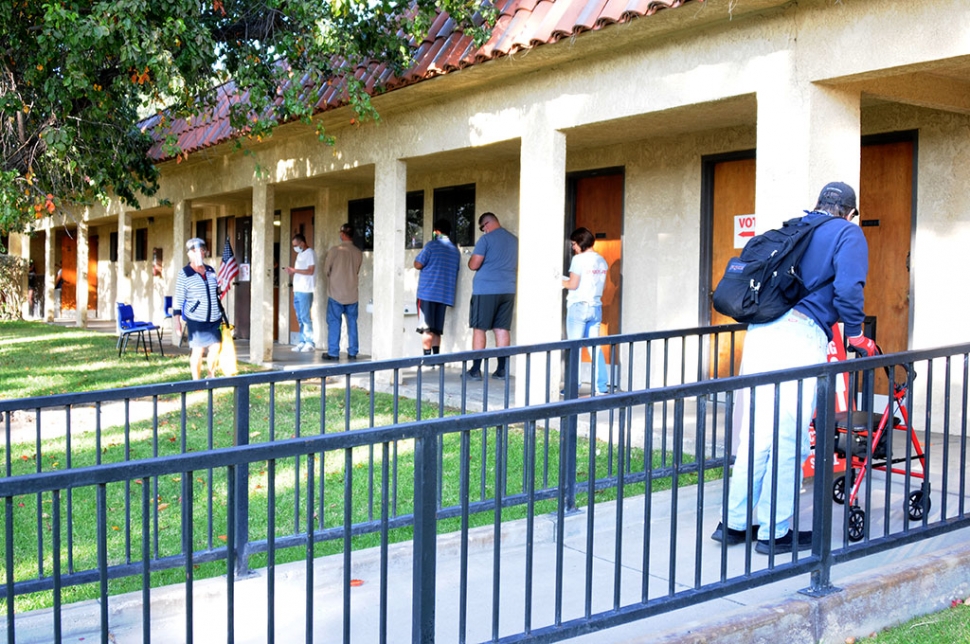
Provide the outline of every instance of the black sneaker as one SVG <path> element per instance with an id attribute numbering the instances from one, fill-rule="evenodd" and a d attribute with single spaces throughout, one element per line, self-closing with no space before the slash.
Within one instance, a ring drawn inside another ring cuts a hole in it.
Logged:
<path id="1" fill-rule="evenodd" d="M 323 353 L 322 355 L 322 359 L 325 360 L 330 361 L 334 361 L 339 360 L 339 356 L 335 356 L 327 353 Z"/>
<path id="2" fill-rule="evenodd" d="M 469 369 L 464 375 L 469 379 L 478 381 L 482 380 L 482 374 L 480 370 Z"/>
<path id="3" fill-rule="evenodd" d="M 784 536 L 774 540 L 774 554 L 782 554 L 791 553 L 793 549 L 793 534 L 790 529 Z M 797 541 L 797 550 L 802 551 L 811 549 L 812 543 L 812 531 L 799 531 Z M 755 547 L 756 551 L 762 554 L 770 554 L 772 551 L 770 541 L 759 539 Z"/>
<path id="4" fill-rule="evenodd" d="M 494 371 L 491 376 L 494 379 L 505 379 L 506 375 L 506 371 L 503 369 L 499 370 Z"/>
<path id="5" fill-rule="evenodd" d="M 726 529 L 720 521 L 717 527 L 710 539 L 730 545 L 745 543 L 746 536 L 749 532 L 752 536 L 753 541 L 760 526 L 756 525 L 750 526 L 747 531 L 743 530 L 736 530 L 728 527 Z"/>

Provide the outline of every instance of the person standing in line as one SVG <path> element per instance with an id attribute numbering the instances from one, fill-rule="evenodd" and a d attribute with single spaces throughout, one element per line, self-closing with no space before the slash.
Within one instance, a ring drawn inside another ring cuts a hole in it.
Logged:
<path id="1" fill-rule="evenodd" d="M 357 326 L 359 293 L 358 288 L 358 276 L 362 261 L 362 252 L 353 243 L 354 230 L 351 225 L 345 223 L 339 230 L 341 243 L 331 248 L 328 252 L 325 260 L 324 271 L 328 281 L 328 304 L 327 308 L 328 342 L 327 350 L 322 357 L 326 360 L 338 360 L 342 317 L 346 319 L 348 339 L 348 359 L 355 360 L 359 351 L 358 330 Z"/>
<path id="2" fill-rule="evenodd" d="M 833 325 L 841 319 L 850 349 L 867 356 L 877 353 L 874 342 L 862 334 L 864 295 L 868 266 L 868 245 L 861 228 L 851 222 L 858 214 L 855 191 L 845 183 L 833 182 L 823 187 L 813 211 L 805 211 L 804 221 L 810 222 L 826 216 L 838 220 L 816 228 L 798 268 L 808 294 L 783 316 L 768 323 L 750 325 L 746 332 L 740 375 L 787 369 L 825 362 Z M 810 447 L 809 426 L 815 408 L 816 380 L 803 380 L 800 407 L 798 382 L 785 382 L 780 388 L 775 427 L 774 385 L 761 385 L 754 390 L 757 402 L 752 433 L 749 389 L 739 391 L 734 404 L 741 409 L 740 442 L 730 482 L 725 526 L 720 522 L 710 538 L 728 544 L 745 543 L 748 532 L 757 537 L 756 552 L 781 554 L 811 548 L 812 531 L 793 533 L 792 520 L 797 508 L 796 490 L 800 488 L 802 472 L 800 461 L 808 455 Z M 772 488 L 773 464 L 777 463 L 777 487 Z M 754 522 L 748 526 L 747 513 L 750 504 Z M 750 499 L 748 493 L 749 476 L 752 482 Z"/>
<path id="3" fill-rule="evenodd" d="M 307 246 L 306 240 L 303 234 L 299 233 L 292 236 L 292 248 L 297 255 L 293 267 L 285 267 L 286 272 L 292 277 L 293 291 L 293 303 L 299 326 L 300 334 L 299 342 L 291 349 L 295 352 L 311 352 L 315 350 L 315 346 L 311 314 L 315 285 L 315 255 L 313 250 Z"/>
<path id="4" fill-rule="evenodd" d="M 191 351 L 190 358 L 190 368 L 193 380 L 200 380 L 203 355 L 207 351 L 207 369 L 209 378 L 215 377 L 215 370 L 222 339 L 221 332 L 222 315 L 218 295 L 218 284 L 216 271 L 212 266 L 205 264 L 206 244 L 201 238 L 191 238 L 186 244 L 189 263 L 177 273 L 174 299 L 173 314 L 176 335 L 181 337 L 183 316 L 188 329 L 188 340 Z"/>
<path id="5" fill-rule="evenodd" d="M 608 267 L 606 260 L 593 249 L 595 238 L 592 232 L 584 227 L 579 227 L 569 236 L 573 255 L 570 265 L 568 278 L 562 281 L 562 286 L 568 291 L 567 296 L 566 331 L 567 339 L 575 339 L 599 337 L 602 318 L 602 295 L 606 282 Z M 603 350 L 597 346 L 592 349 L 595 354 L 596 376 L 595 392 L 604 395 L 608 390 L 608 376 Z"/>
<path id="6" fill-rule="evenodd" d="M 27 293 L 28 313 L 28 317 L 35 318 L 35 305 L 38 299 L 37 295 L 38 287 L 34 261 L 29 261 L 28 274 L 28 289 Z"/>
<path id="7" fill-rule="evenodd" d="M 473 329 L 473 350 L 485 349 L 487 330 L 493 330 L 496 348 L 510 346 L 510 332 L 513 316 L 516 287 L 518 258 L 518 238 L 503 228 L 494 212 L 485 212 L 478 218 L 479 230 L 484 234 L 479 237 L 467 266 L 475 272 L 468 325 Z M 482 380 L 481 359 L 475 359 L 466 374 L 469 379 Z M 497 367 L 492 377 L 498 379 L 506 378 L 506 357 L 499 357 L 497 361 Z"/>
<path id="8" fill-rule="evenodd" d="M 434 224 L 434 239 L 425 246 L 414 261 L 414 266 L 420 273 L 417 293 L 418 303 L 426 326 L 417 330 L 423 334 L 422 342 L 424 355 L 438 354 L 445 321 L 446 309 L 454 305 L 456 285 L 460 264 L 460 253 L 450 239 L 451 229 L 450 221 L 439 219 Z"/>

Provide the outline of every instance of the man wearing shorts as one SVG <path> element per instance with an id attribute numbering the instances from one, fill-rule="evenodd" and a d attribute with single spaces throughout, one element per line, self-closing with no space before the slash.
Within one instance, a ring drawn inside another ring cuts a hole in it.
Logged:
<path id="1" fill-rule="evenodd" d="M 482 233 L 475 246 L 467 267 L 475 272 L 468 325 L 473 329 L 473 350 L 483 350 L 486 345 L 486 333 L 490 328 L 494 334 L 496 347 L 510 346 L 510 330 L 512 321 L 516 286 L 518 255 L 518 238 L 503 228 L 495 214 L 487 212 L 479 216 L 479 228 Z M 468 378 L 479 381 L 482 377 L 480 359 L 475 359 L 466 374 Z M 497 358 L 497 367 L 492 377 L 498 379 L 506 378 L 505 357 Z"/>
<path id="2" fill-rule="evenodd" d="M 454 306 L 455 291 L 460 262 L 460 253 L 450 240 L 451 226 L 449 220 L 439 219 L 434 226 L 434 239 L 422 249 L 414 262 L 414 266 L 420 273 L 417 294 L 418 302 L 424 321 L 424 326 L 417 330 L 423 334 L 423 355 L 439 354 L 447 306 Z"/>

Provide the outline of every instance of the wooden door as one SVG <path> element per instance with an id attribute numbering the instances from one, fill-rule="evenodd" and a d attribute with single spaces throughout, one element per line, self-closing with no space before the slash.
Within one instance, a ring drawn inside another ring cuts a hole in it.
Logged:
<path id="1" fill-rule="evenodd" d="M 711 226 L 711 287 L 717 286 L 729 259 L 740 254 L 743 243 L 735 244 L 735 216 L 753 214 L 755 210 L 756 159 L 752 158 L 728 160 L 715 163 L 712 170 L 713 179 L 710 197 L 712 217 Z M 719 342 L 717 359 L 718 377 L 731 375 L 732 356 L 730 342 Z M 710 305 L 710 319 L 712 325 L 733 324 L 734 320 L 716 311 Z M 738 342 L 734 348 L 733 365 L 740 365 L 742 342 Z"/>
<path id="2" fill-rule="evenodd" d="M 64 233 L 60 238 L 61 277 L 63 281 L 61 291 L 61 311 L 76 310 L 77 259 L 76 248 L 76 240 Z"/>
<path id="3" fill-rule="evenodd" d="M 235 259 L 240 268 L 240 273 L 234 286 L 235 294 L 234 315 L 235 335 L 237 339 L 250 339 L 251 307 L 251 279 L 246 275 L 246 271 L 251 264 L 252 217 L 235 218 L 235 228 L 233 250 Z"/>
<path id="4" fill-rule="evenodd" d="M 905 351 L 909 345 L 910 297 L 910 278 L 909 265 L 913 219 L 913 170 L 914 140 L 863 145 L 861 157 L 861 175 L 859 195 L 860 224 L 869 245 L 869 267 L 865 295 L 865 312 L 876 319 L 876 341 L 884 352 Z"/>
<path id="5" fill-rule="evenodd" d="M 622 172 L 574 178 L 575 227 L 587 227 L 595 236 L 594 250 L 606 260 L 609 270 L 602 297 L 603 318 L 601 328 L 601 335 L 620 334 L 621 306 L 622 245 L 624 177 Z M 608 346 L 604 352 L 607 363 L 612 363 Z M 588 353 L 584 352 L 583 361 L 589 361 Z"/>
<path id="6" fill-rule="evenodd" d="M 281 246 L 289 255 L 286 265 L 293 266 L 296 255 L 292 249 L 291 239 L 296 234 L 302 234 L 305 238 L 309 247 L 313 248 L 314 230 L 313 220 L 314 208 L 304 208 L 291 211 L 290 235 L 284 240 L 281 239 Z M 287 276 L 290 286 L 289 309 L 289 327 L 291 337 L 300 330 L 293 305 L 292 276 Z M 321 255 L 314 247 L 318 270 L 321 263 Z"/>
<path id="7" fill-rule="evenodd" d="M 88 299 L 87 308 L 90 310 L 98 311 L 98 261 L 99 241 L 97 236 L 89 237 L 88 275 L 87 276 Z"/>

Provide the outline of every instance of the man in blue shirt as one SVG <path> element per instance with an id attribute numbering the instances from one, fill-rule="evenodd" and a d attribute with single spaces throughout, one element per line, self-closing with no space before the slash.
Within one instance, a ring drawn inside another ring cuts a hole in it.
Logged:
<path id="1" fill-rule="evenodd" d="M 850 348 L 866 356 L 876 353 L 874 341 L 862 335 L 864 294 L 868 265 L 868 245 L 860 227 L 851 223 L 858 215 L 855 191 L 845 183 L 833 182 L 823 187 L 814 210 L 806 212 L 804 219 L 811 222 L 823 216 L 834 220 L 816 228 L 798 268 L 809 294 L 776 321 L 748 326 L 740 371 L 741 375 L 793 368 L 825 362 L 833 325 L 841 319 Z M 775 428 L 774 384 L 755 387 L 756 405 L 752 430 L 749 388 L 739 391 L 734 406 L 740 410 L 740 443 L 730 483 L 725 526 L 720 523 L 711 538 L 729 544 L 745 543 L 748 532 L 757 537 L 756 552 L 781 554 L 811 548 L 811 531 L 791 531 L 802 473 L 800 461 L 806 458 L 810 450 L 809 426 L 815 406 L 816 380 L 803 381 L 800 406 L 798 382 L 785 382 L 780 387 Z M 777 464 L 777 487 L 772 487 L 773 465 Z M 747 519 L 749 506 L 754 520 L 749 524 Z"/>
<path id="2" fill-rule="evenodd" d="M 494 212 L 485 212 L 479 218 L 479 228 L 483 235 L 478 239 L 467 267 L 476 272 L 474 279 L 469 319 L 469 325 L 473 330 L 473 350 L 480 350 L 486 347 L 486 333 L 490 328 L 494 333 L 496 347 L 510 346 L 510 330 L 512 321 L 516 287 L 518 255 L 518 238 L 503 228 Z M 481 380 L 481 360 L 474 360 L 466 376 L 474 380 Z M 497 358 L 497 367 L 492 377 L 498 379 L 506 378 L 505 357 Z"/>
<path id="3" fill-rule="evenodd" d="M 454 304 L 456 285 L 460 261 L 460 253 L 450 240 L 451 228 L 450 222 L 444 219 L 438 219 L 434 226 L 434 239 L 422 249 L 414 262 L 414 266 L 420 273 L 417 294 L 418 302 L 424 321 L 424 327 L 417 329 L 423 336 L 423 355 L 439 354 L 443 331 L 446 309 Z"/>

